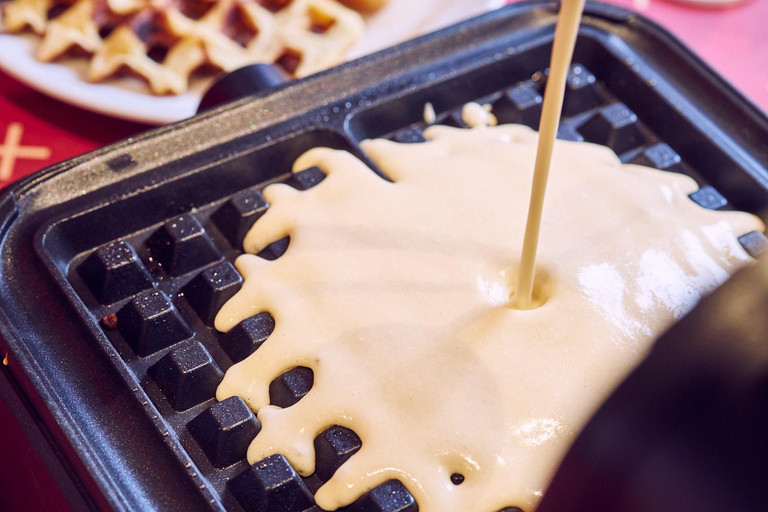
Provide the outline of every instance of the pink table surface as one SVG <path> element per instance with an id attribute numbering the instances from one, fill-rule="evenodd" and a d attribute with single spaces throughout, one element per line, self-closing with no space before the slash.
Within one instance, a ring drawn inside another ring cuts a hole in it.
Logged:
<path id="1" fill-rule="evenodd" d="M 606 0 L 607 2 L 633 10 L 651 19 L 669 30 L 764 111 L 768 111 L 768 0 L 755 0 L 729 8 L 718 10 L 698 8 L 665 0 Z"/>

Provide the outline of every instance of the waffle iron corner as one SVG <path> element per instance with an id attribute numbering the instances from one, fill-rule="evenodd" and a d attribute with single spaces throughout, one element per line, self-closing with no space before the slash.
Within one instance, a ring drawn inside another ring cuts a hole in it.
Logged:
<path id="1" fill-rule="evenodd" d="M 309 170 L 303 177 L 290 177 L 290 165 L 302 152 L 317 145 L 349 150 L 378 172 L 357 143 L 376 136 L 414 144 L 422 140 L 422 106 L 432 101 L 441 123 L 462 127 L 458 109 L 469 100 L 492 103 L 500 121 L 535 125 L 546 75 L 557 4 L 529 0 L 319 74 L 58 164 L 6 189 L 0 198 L 0 349 L 9 355 L 0 377 L 11 383 L 36 428 L 47 440 L 44 447 L 72 482 L 72 505 L 78 509 L 149 510 L 269 510 L 254 493 L 254 482 L 262 482 L 263 492 L 287 492 L 295 510 L 311 510 L 311 495 L 325 477 L 298 478 L 282 460 L 268 461 L 260 474 L 243 460 L 244 453 L 216 447 L 243 445 L 243 440 L 221 440 L 222 418 L 235 416 L 248 436 L 259 426 L 237 402 L 216 409 L 211 389 L 220 373 L 240 357 L 238 341 L 226 340 L 209 326 L 211 307 L 238 284 L 230 263 L 238 253 L 243 229 L 227 232 L 226 223 L 246 226 L 258 212 L 247 207 L 265 185 L 282 180 L 303 189 L 321 180 Z M 581 30 L 566 98 L 560 137 L 607 144 L 625 160 L 692 175 L 704 191 L 693 199 L 706 207 L 763 212 L 768 204 L 768 118 L 663 29 L 634 13 L 607 4 L 589 3 Z M 137 304 L 149 304 L 178 327 L 159 344 L 142 338 L 134 328 L 109 330 L 103 322 L 113 313 L 122 325 L 146 322 Z M 414 511 L 416 507 L 395 481 L 382 491 L 401 500 L 379 501 L 368 495 L 352 508 L 364 512 Z M 336 431 L 325 434 L 328 474 L 344 455 L 339 445 L 355 446 L 354 434 Z M 289 405 L 312 385 L 298 373 L 284 378 L 274 395 Z M 130 287 L 105 284 L 105 276 L 119 267 L 128 269 Z M 210 269 L 230 273 L 230 281 L 211 291 Z M 195 233 L 192 242 L 174 232 L 173 224 L 183 223 Z M 189 259 L 181 247 L 188 242 L 205 256 Z M 766 242 L 757 232 L 743 241 L 747 248 Z M 265 322 L 242 330 L 253 341 Z M 180 248 L 170 255 L 157 248 L 167 242 Z M 195 373 L 191 389 L 178 376 Z M 271 247 L 275 258 L 285 247 Z"/>

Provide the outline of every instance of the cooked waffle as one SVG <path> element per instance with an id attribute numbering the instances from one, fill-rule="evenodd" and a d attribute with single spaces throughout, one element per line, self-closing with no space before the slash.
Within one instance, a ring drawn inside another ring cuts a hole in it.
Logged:
<path id="1" fill-rule="evenodd" d="M 101 81 L 127 70 L 145 79 L 154 94 L 177 94 L 187 90 L 192 73 L 205 65 L 227 72 L 251 63 L 278 63 L 292 76 L 302 77 L 332 66 L 341 61 L 345 52 L 363 33 L 363 20 L 359 14 L 334 0 L 8 0 L 0 7 L 0 27 L 11 34 L 29 29 L 42 37 L 36 51 L 38 60 L 50 62 L 67 53 L 78 51 L 90 55 L 87 80 Z"/>
<path id="2" fill-rule="evenodd" d="M 359 11 L 368 11 L 366 12 L 374 11 L 381 8 L 386 4 L 388 0 L 341 0 L 341 2 L 351 8 L 355 9 Z"/>

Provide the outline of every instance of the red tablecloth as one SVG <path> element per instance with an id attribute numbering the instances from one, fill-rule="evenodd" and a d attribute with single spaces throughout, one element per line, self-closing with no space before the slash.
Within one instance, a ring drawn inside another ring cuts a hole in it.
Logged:
<path id="1" fill-rule="evenodd" d="M 140 124 L 117 120 L 65 104 L 32 90 L 19 82 L 0 72 L 0 187 L 49 165 L 130 136 L 149 128 Z"/>

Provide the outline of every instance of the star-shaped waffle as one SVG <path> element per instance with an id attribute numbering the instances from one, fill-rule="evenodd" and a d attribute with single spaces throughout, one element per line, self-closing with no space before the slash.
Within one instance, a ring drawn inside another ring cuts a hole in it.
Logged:
<path id="1" fill-rule="evenodd" d="M 79 0 L 59 16 L 48 23 L 44 36 L 37 49 L 37 58 L 42 61 L 49 62 L 61 55 L 74 46 L 77 46 L 88 52 L 96 52 L 100 47 L 102 42 L 99 33 L 99 26 L 94 22 L 95 0 Z"/>
<path id="2" fill-rule="evenodd" d="M 9 0 L 0 5 L 0 29 L 12 33 L 30 30 L 43 36 L 36 50 L 37 59 L 46 62 L 53 61 L 66 54 L 85 53 L 90 56 L 87 80 L 99 82 L 125 72 L 142 77 L 154 94 L 178 94 L 187 90 L 191 75 L 199 68 L 205 66 L 224 71 L 230 71 L 252 63 L 277 63 L 293 76 L 300 77 L 322 70 L 341 61 L 345 52 L 363 33 L 363 21 L 359 14 L 334 0 Z"/>

